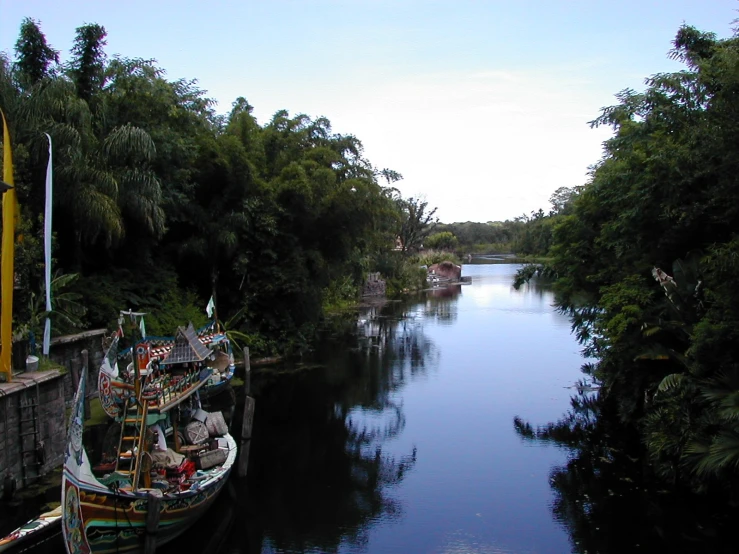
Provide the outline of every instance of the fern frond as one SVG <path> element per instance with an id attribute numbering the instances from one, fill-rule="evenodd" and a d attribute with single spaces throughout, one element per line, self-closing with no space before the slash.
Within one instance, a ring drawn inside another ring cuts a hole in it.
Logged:
<path id="1" fill-rule="evenodd" d="M 658 387 L 658 392 L 665 392 L 672 389 L 678 388 L 685 382 L 686 378 L 685 374 L 676 373 L 674 374 L 670 374 L 663 378 Z"/>

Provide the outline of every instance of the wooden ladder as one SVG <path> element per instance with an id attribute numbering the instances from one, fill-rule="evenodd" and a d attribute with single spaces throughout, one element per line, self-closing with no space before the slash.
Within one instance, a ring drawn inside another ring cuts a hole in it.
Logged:
<path id="1" fill-rule="evenodd" d="M 147 427 L 146 423 L 148 408 L 148 403 L 140 398 L 136 399 L 132 396 L 127 399 L 123 412 L 123 417 L 121 421 L 121 432 L 117 454 L 116 467 L 115 472 L 130 476 L 132 490 L 137 490 L 139 482 L 141 460 L 145 445 L 145 439 Z M 128 450 L 132 451 L 130 458 L 123 458 L 122 454 Z M 121 466 L 128 462 L 127 470 Z"/>

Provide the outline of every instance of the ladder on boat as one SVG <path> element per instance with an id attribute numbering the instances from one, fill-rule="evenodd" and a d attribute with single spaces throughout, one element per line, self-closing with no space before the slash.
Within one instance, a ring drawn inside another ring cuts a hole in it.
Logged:
<path id="1" fill-rule="evenodd" d="M 147 429 L 146 423 L 148 410 L 148 403 L 139 395 L 139 399 L 131 396 L 126 400 L 121 421 L 121 433 L 118 447 L 115 472 L 130 478 L 132 490 L 137 490 L 139 482 L 142 456 L 145 448 L 145 440 Z M 130 452 L 130 456 L 124 455 Z"/>

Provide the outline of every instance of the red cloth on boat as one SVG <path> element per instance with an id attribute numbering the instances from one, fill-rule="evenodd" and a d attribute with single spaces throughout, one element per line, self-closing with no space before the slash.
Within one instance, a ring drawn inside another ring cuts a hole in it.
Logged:
<path id="1" fill-rule="evenodd" d="M 178 477 L 183 476 L 188 479 L 196 470 L 194 462 L 188 459 L 184 459 L 180 465 L 175 468 L 167 468 L 167 475 L 170 477 Z"/>

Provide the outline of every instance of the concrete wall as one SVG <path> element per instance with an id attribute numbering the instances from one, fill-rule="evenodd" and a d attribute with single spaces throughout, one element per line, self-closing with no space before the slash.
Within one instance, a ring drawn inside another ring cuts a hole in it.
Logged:
<path id="1" fill-rule="evenodd" d="M 0 486 L 3 492 L 13 489 L 21 489 L 31 484 L 39 477 L 61 465 L 66 444 L 67 407 L 71 404 L 83 366 L 82 350 L 88 350 L 88 394 L 95 395 L 97 387 L 97 373 L 104 355 L 102 341 L 105 330 L 96 330 L 79 334 L 54 338 L 51 343 L 49 358 L 64 368 L 62 370 L 36 371 L 26 371 L 13 376 L 12 383 L 0 383 Z"/>
<path id="2" fill-rule="evenodd" d="M 0 390 L 0 475 L 3 480 L 3 488 L 8 486 L 19 489 L 31 484 L 38 478 L 63 463 L 66 433 L 64 387 L 64 375 L 58 371 L 45 371 L 21 374 L 15 377 L 11 383 L 5 383 Z"/>
<path id="3" fill-rule="evenodd" d="M 107 332 L 104 328 L 73 335 L 57 337 L 51 340 L 49 358 L 66 369 L 67 373 L 64 380 L 64 393 L 65 401 L 69 404 L 73 399 L 82 367 L 82 350 L 88 350 L 88 370 L 87 393 L 91 394 L 97 391 L 98 372 L 104 355 L 102 340 Z"/>

